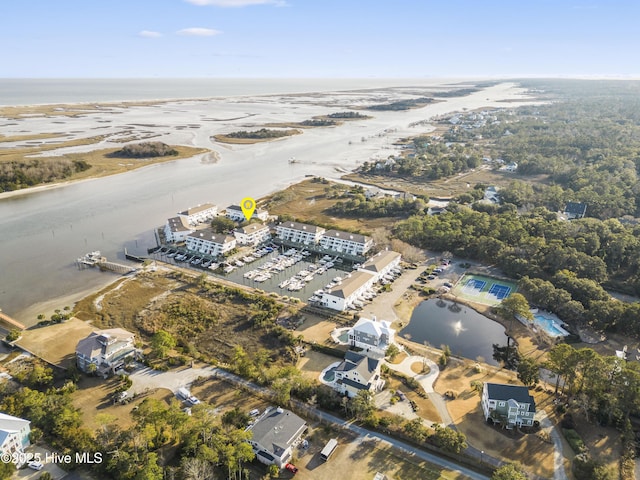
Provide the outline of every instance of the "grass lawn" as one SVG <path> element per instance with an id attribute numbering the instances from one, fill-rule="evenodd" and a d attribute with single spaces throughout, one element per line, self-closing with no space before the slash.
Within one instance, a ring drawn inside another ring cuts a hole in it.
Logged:
<path id="1" fill-rule="evenodd" d="M 302 221 L 306 219 L 313 219 L 321 224 L 333 225 L 340 229 L 370 232 L 378 228 L 390 229 L 402 217 L 358 218 L 348 218 L 336 217 L 326 213 L 326 210 L 339 201 L 344 201 L 344 199 L 334 198 L 328 198 L 325 190 L 334 183 L 324 183 L 311 180 L 307 180 L 291 186 L 284 190 L 266 198 L 265 203 L 271 214 L 278 215 L 290 215 Z"/>
<path id="2" fill-rule="evenodd" d="M 436 391 L 442 394 L 450 389 L 456 393 L 456 398 L 447 402 L 447 407 L 458 429 L 467 436 L 469 443 L 477 449 L 481 449 L 494 457 L 517 461 L 523 464 L 527 470 L 546 478 L 553 478 L 554 465 L 553 460 L 554 449 L 552 444 L 541 436 L 534 434 L 524 435 L 494 428 L 485 423 L 480 404 L 480 395 L 469 387 L 472 381 L 490 382 L 520 385 L 515 373 L 495 367 L 485 366 L 481 373 L 475 373 L 472 362 L 454 361 L 442 372 L 435 385 Z M 545 409 L 550 414 L 552 410 L 552 396 L 544 390 L 537 392 L 532 388 L 531 393 L 536 399 L 536 407 L 538 411 Z M 571 455 L 567 446 L 564 455 Z"/>
<path id="3" fill-rule="evenodd" d="M 302 373 L 306 377 L 312 380 L 319 381 L 319 375 L 325 368 L 334 363 L 342 361 L 339 358 L 315 351 L 309 349 L 305 354 L 305 356 L 300 358 L 298 362 L 297 367 Z"/>
<path id="4" fill-rule="evenodd" d="M 75 318 L 73 318 L 62 323 L 39 328 L 29 329 L 24 331 L 21 338 L 15 344 L 31 352 L 53 364 L 67 366 L 75 362 L 75 349 L 79 340 L 89 335 L 96 328 L 86 322 Z"/>

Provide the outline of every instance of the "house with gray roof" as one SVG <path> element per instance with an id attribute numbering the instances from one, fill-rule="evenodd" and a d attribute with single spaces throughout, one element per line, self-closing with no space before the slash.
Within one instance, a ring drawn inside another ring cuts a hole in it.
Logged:
<path id="1" fill-rule="evenodd" d="M 564 214 L 568 220 L 575 219 L 580 219 L 585 217 L 587 209 L 587 204 L 579 202 L 567 202 L 564 210 Z"/>
<path id="2" fill-rule="evenodd" d="M 0 453 L 5 454 L 11 454 L 24 452 L 24 449 L 30 445 L 29 434 L 30 436 L 30 421 L 3 413 L 0 413 Z"/>
<path id="3" fill-rule="evenodd" d="M 362 316 L 353 327 L 348 332 L 348 337 L 351 347 L 355 347 L 361 349 L 364 354 L 375 358 L 380 358 L 384 357 L 386 350 L 395 340 L 395 330 L 391 328 L 391 322 L 383 320 L 377 321 L 374 316 L 371 320 Z"/>
<path id="4" fill-rule="evenodd" d="M 366 261 L 359 270 L 362 271 L 372 273 L 375 277 L 375 282 L 379 281 L 392 270 L 400 265 L 401 258 L 401 254 L 397 252 L 389 250 L 385 250 L 373 256 Z"/>
<path id="5" fill-rule="evenodd" d="M 195 225 L 209 221 L 211 221 L 217 214 L 217 206 L 210 203 L 204 203 L 206 204 L 201 204 L 194 207 L 190 207 L 184 211 L 178 212 L 178 216 L 184 219 L 189 225 Z"/>
<path id="6" fill-rule="evenodd" d="M 366 390 L 374 393 L 380 391 L 384 386 L 385 382 L 381 379 L 380 370 L 380 360 L 368 357 L 352 351 L 346 351 L 344 360 L 338 365 L 334 371 L 334 381 L 333 386 L 338 392 L 351 398 L 357 396 L 358 392 L 362 390 Z"/>
<path id="7" fill-rule="evenodd" d="M 257 459 L 262 463 L 268 465 L 275 464 L 282 469 L 292 458 L 294 448 L 307 428 L 306 421 L 287 409 L 269 407 L 249 428 L 253 435 L 248 442 L 252 447 Z"/>
<path id="8" fill-rule="evenodd" d="M 281 240 L 308 245 L 313 245 L 319 242 L 322 234 L 326 231 L 324 228 L 313 225 L 290 221 L 285 221 L 276 226 L 276 236 Z"/>
<path id="9" fill-rule="evenodd" d="M 164 231 L 166 242 L 171 243 L 184 242 L 187 236 L 195 231 L 195 227 L 191 226 L 186 218 L 182 216 L 176 216 L 168 219 L 165 225 Z"/>
<path id="10" fill-rule="evenodd" d="M 536 411 L 535 400 L 529 393 L 529 389 L 524 386 L 490 383 L 486 382 L 483 386 L 481 403 L 486 422 L 501 424 L 504 428 L 511 429 L 515 427 L 528 426 L 533 426 L 534 418 Z"/>
<path id="11" fill-rule="evenodd" d="M 111 374 L 123 366 L 127 357 L 135 357 L 138 353 L 135 347 L 135 338 L 134 334 L 118 327 L 113 329 L 99 330 L 93 332 L 87 337 L 79 341 L 76 348 L 76 359 L 79 369 L 86 373 L 91 372 L 91 364 L 96 366 L 96 373 L 103 376 Z"/>
<path id="12" fill-rule="evenodd" d="M 370 272 L 364 271 L 359 271 L 354 273 L 349 277 L 341 281 L 341 283 L 333 287 L 323 295 L 320 304 L 325 307 L 335 310 L 342 311 L 352 307 L 353 302 L 358 300 L 364 293 L 371 289 L 376 281 L 375 275 Z"/>

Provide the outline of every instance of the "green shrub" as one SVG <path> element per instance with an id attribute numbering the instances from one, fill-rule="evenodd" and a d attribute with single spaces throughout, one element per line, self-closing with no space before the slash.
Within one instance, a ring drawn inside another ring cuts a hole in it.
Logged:
<path id="1" fill-rule="evenodd" d="M 578 433 L 573 429 L 567 429 L 563 428 L 562 431 L 564 435 L 571 447 L 574 453 L 579 454 L 586 450 L 586 446 Z"/>

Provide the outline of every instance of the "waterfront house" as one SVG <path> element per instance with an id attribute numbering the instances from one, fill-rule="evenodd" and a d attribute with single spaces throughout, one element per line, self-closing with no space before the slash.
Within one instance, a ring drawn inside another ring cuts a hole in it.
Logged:
<path id="1" fill-rule="evenodd" d="M 257 459 L 262 463 L 268 465 L 275 464 L 281 469 L 293 458 L 293 449 L 307 428 L 306 421 L 287 409 L 269 407 L 249 428 L 253 435 L 248 442 L 252 447 Z"/>
<path id="2" fill-rule="evenodd" d="M 383 277 L 399 266 L 401 259 L 401 254 L 395 251 L 385 250 L 375 255 L 366 261 L 359 270 L 360 271 L 367 272 L 373 274 L 375 278 L 375 282 L 381 281 Z"/>
<path id="3" fill-rule="evenodd" d="M 521 386 L 491 383 L 485 382 L 483 388 L 481 403 L 484 415 L 486 420 L 496 424 L 501 424 L 504 428 L 511 429 L 515 427 L 528 426 L 533 425 L 536 408 L 534 398 L 530 395 L 527 387 Z"/>
<path id="4" fill-rule="evenodd" d="M 271 238 L 269 227 L 263 224 L 258 223 L 254 223 L 243 227 L 238 227 L 233 232 L 238 244 L 243 245 L 256 245 L 266 241 Z"/>
<path id="5" fill-rule="evenodd" d="M 95 365 L 95 372 L 99 375 L 106 376 L 115 372 L 117 369 L 122 368 L 127 357 L 134 357 L 137 353 L 134 343 L 135 339 L 134 334 L 118 327 L 111 329 L 94 331 L 87 337 L 79 341 L 76 348 L 76 359 L 78 367 L 82 372 L 89 373 L 91 364 Z"/>
<path id="6" fill-rule="evenodd" d="M 286 221 L 276 226 L 276 235 L 279 239 L 291 242 L 309 245 L 313 245 L 319 242 L 322 235 L 325 231 L 325 229 L 317 226 L 298 222 Z"/>
<path id="7" fill-rule="evenodd" d="M 364 235 L 334 230 L 328 230 L 321 235 L 319 242 L 324 249 L 336 251 L 338 253 L 344 253 L 356 256 L 363 255 L 370 250 L 373 245 L 373 240 L 369 237 Z"/>
<path id="8" fill-rule="evenodd" d="M 213 257 L 223 255 L 236 247 L 237 242 L 235 237 L 224 234 L 215 233 L 210 229 L 195 231 L 186 237 L 186 245 L 187 249 L 201 254 L 205 254 Z"/>
<path id="9" fill-rule="evenodd" d="M 30 445 L 30 421 L 3 413 L 0 413 L 0 453 L 5 456 L 17 453 L 23 453 L 25 448 Z"/>
<path id="10" fill-rule="evenodd" d="M 370 272 L 364 271 L 354 272 L 350 277 L 345 279 L 339 284 L 333 287 L 327 292 L 324 293 L 320 302 L 322 306 L 336 310 L 343 311 L 351 307 L 354 301 L 357 301 L 366 291 L 370 290 L 373 285 L 376 281 L 375 275 Z"/>
<path id="11" fill-rule="evenodd" d="M 227 207 L 225 213 L 226 217 L 234 221 L 239 222 L 243 222 L 247 220 L 242 209 L 239 205 L 231 205 Z M 269 215 L 268 211 L 265 209 L 256 208 L 253 213 L 251 219 L 257 219 L 262 221 L 266 221 L 268 219 Z"/>
<path id="12" fill-rule="evenodd" d="M 217 206 L 210 203 L 206 203 L 192 207 L 178 213 L 178 216 L 182 218 L 190 225 L 194 226 L 198 224 L 210 221 L 217 215 Z"/>
<path id="13" fill-rule="evenodd" d="M 376 321 L 375 317 L 369 319 L 361 317 L 358 321 L 348 332 L 348 338 L 351 346 L 362 349 L 362 353 L 368 356 L 384 357 L 386 350 L 395 340 L 395 330 L 391 328 L 391 322 L 387 321 Z"/>
<path id="14" fill-rule="evenodd" d="M 385 383 L 381 378 L 380 373 L 380 360 L 368 357 L 352 351 L 346 351 L 344 360 L 336 368 L 334 372 L 335 376 L 333 388 L 341 394 L 353 398 L 362 390 L 366 390 L 374 393 L 382 390 Z"/>
<path id="15" fill-rule="evenodd" d="M 187 236 L 195 231 L 195 229 L 188 222 L 184 216 L 176 216 L 168 219 L 164 229 L 165 237 L 167 243 L 176 243 L 185 241 Z"/>
<path id="16" fill-rule="evenodd" d="M 580 219 L 585 217 L 587 209 L 587 204 L 579 202 L 567 202 L 564 210 L 564 214 L 568 220 L 575 219 Z"/>

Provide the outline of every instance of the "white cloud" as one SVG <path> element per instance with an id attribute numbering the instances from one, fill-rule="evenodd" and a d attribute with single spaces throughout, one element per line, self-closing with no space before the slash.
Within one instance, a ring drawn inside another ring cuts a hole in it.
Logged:
<path id="1" fill-rule="evenodd" d="M 221 34 L 222 32 L 218 30 L 199 27 L 193 27 L 189 28 L 182 29 L 176 32 L 178 35 L 189 36 L 213 36 Z"/>
<path id="2" fill-rule="evenodd" d="M 220 7 L 242 7 L 256 5 L 266 5 L 285 6 L 287 5 L 285 0 L 184 0 L 187 2 L 196 5 L 200 6 L 204 6 L 208 5 Z"/>
<path id="3" fill-rule="evenodd" d="M 146 38 L 155 38 L 162 37 L 162 35 L 160 32 L 145 30 L 143 30 L 138 33 L 138 36 Z"/>

